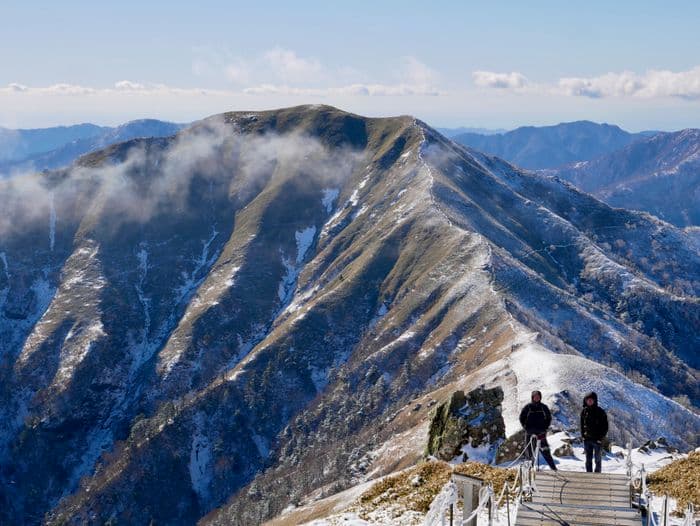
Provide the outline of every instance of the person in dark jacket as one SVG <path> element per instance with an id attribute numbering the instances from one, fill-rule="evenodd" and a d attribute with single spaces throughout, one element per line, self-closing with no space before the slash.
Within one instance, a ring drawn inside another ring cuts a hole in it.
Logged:
<path id="1" fill-rule="evenodd" d="M 584 449 L 586 457 L 586 472 L 592 472 L 593 457 L 595 457 L 595 472 L 602 472 L 602 443 L 608 431 L 608 425 L 607 414 L 602 408 L 598 406 L 598 398 L 596 392 L 590 392 L 584 397 L 583 408 L 580 418 L 580 422 L 581 434 L 584 441 Z"/>
<path id="2" fill-rule="evenodd" d="M 521 424 L 526 431 L 527 449 L 529 458 L 534 461 L 539 460 L 534 458 L 537 440 L 540 442 L 540 451 L 543 457 L 552 470 L 556 471 L 557 467 L 552 457 L 546 435 L 548 429 L 551 423 L 551 414 L 549 408 L 542 401 L 542 395 L 540 391 L 536 390 L 531 393 L 531 402 L 522 409 L 519 419 Z"/>

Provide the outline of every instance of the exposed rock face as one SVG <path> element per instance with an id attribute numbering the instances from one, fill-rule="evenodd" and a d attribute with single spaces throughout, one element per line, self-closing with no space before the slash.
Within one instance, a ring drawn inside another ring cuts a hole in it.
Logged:
<path id="1" fill-rule="evenodd" d="M 524 430 L 519 430 L 519 431 L 508 437 L 499 447 L 497 451 L 496 459 L 495 459 L 498 464 L 505 462 L 514 461 L 522 452 L 525 446 L 526 440 L 526 435 Z"/>
<path id="2" fill-rule="evenodd" d="M 432 418 L 428 437 L 427 454 L 433 455 L 442 460 L 450 460 L 460 453 L 461 446 L 467 441 L 469 431 L 466 418 L 461 415 L 460 410 L 466 405 L 466 398 L 463 391 L 456 391 L 451 396 L 449 400 L 438 405 L 435 410 Z"/>
<path id="3" fill-rule="evenodd" d="M 501 388 L 488 389 L 481 387 L 469 392 L 467 396 L 467 404 L 462 413 L 467 421 L 469 441 L 467 445 L 477 448 L 487 444 L 495 449 L 505 438 L 505 425 L 502 415 L 502 404 L 504 396 Z"/>
<path id="4" fill-rule="evenodd" d="M 678 449 L 674 447 L 669 445 L 667 440 L 663 437 L 660 437 L 654 440 L 648 440 L 637 449 L 641 452 L 649 452 L 658 449 L 662 449 L 670 453 L 678 452 Z"/>
<path id="5" fill-rule="evenodd" d="M 482 448 L 486 446 L 495 450 L 505 437 L 505 426 L 501 411 L 501 405 L 503 401 L 503 392 L 500 388 L 486 389 L 482 387 L 471 391 L 465 396 L 464 391 L 457 391 L 452 394 L 449 400 L 437 406 L 433 413 L 428 437 L 427 454 L 433 455 L 442 460 L 451 460 L 456 456 L 464 452 L 467 458 L 469 449 Z M 462 448 L 466 447 L 467 451 Z"/>
<path id="6" fill-rule="evenodd" d="M 634 434 L 663 413 L 670 440 L 685 447 L 700 429 L 700 418 L 664 397 L 684 394 L 697 403 L 698 298 L 700 258 L 684 233 L 647 215 L 616 210 L 563 184 L 457 146 L 413 118 L 368 119 L 326 107 L 305 107 L 258 113 L 232 113 L 205 120 L 171 138 L 130 141 L 83 158 L 76 167 L 0 187 L 0 265 L 0 515 L 1 523 L 85 524 L 90 522 L 248 525 L 261 523 L 307 494 L 327 495 L 375 473 L 368 460 L 409 427 L 400 418 L 428 414 L 424 406 L 413 412 L 416 399 L 443 399 L 455 389 L 507 386 L 502 413 L 508 425 L 534 368 L 551 372 L 550 384 L 564 392 L 585 372 L 618 424 Z M 476 455 L 486 433 L 493 442 L 501 429 L 473 423 L 467 454 Z M 492 407 L 494 394 L 475 399 Z"/>
<path id="7" fill-rule="evenodd" d="M 574 453 L 571 444 L 565 443 L 553 451 L 553 455 L 559 457 L 564 457 L 573 456 Z"/>

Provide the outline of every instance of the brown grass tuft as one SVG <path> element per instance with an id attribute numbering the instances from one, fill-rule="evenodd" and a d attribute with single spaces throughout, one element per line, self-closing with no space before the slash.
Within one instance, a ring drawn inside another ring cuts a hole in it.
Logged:
<path id="1" fill-rule="evenodd" d="M 658 495 L 667 494 L 677 500 L 677 510 L 682 514 L 689 503 L 693 504 L 696 508 L 700 508 L 700 451 L 696 451 L 689 454 L 687 458 L 677 460 L 649 475 L 648 484 L 651 490 Z"/>
<path id="2" fill-rule="evenodd" d="M 506 481 L 512 485 L 517 475 L 517 470 L 511 469 L 500 468 L 489 465 L 476 462 L 466 462 L 455 467 L 455 473 L 476 477 L 484 480 L 485 484 L 492 484 L 496 495 L 499 495 Z"/>
<path id="3" fill-rule="evenodd" d="M 385 478 L 373 486 L 360 497 L 360 503 L 363 508 L 375 509 L 387 504 L 398 505 L 410 510 L 424 513 L 428 511 L 430 504 L 442 487 L 448 481 L 452 471 L 448 463 L 438 461 L 427 461 L 396 475 Z M 415 486 L 411 483 L 417 477 L 423 479 L 419 485 Z"/>
<path id="4" fill-rule="evenodd" d="M 426 461 L 399 474 L 385 478 L 374 485 L 361 496 L 359 500 L 361 517 L 365 514 L 378 508 L 386 506 L 397 506 L 404 509 L 422 513 L 426 513 L 435 497 L 448 481 L 453 470 L 450 465 L 441 461 Z M 501 490 L 506 479 L 511 483 L 515 478 L 516 470 L 508 470 L 474 462 L 469 462 L 455 466 L 454 472 L 481 478 L 487 483 L 492 483 L 497 495 Z M 420 483 L 415 485 L 411 483 L 419 477 Z"/>

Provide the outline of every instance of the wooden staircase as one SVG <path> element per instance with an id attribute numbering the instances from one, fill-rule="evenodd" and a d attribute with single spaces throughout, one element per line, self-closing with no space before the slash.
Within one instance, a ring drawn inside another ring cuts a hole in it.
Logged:
<path id="1" fill-rule="evenodd" d="M 631 490 L 628 478 L 624 475 L 601 473 L 592 473 L 557 471 L 542 471 L 536 473 L 535 480 L 537 491 L 533 493 L 532 501 L 521 501 L 515 522 L 516 526 L 641 526 L 642 522 L 641 515 L 631 505 Z"/>

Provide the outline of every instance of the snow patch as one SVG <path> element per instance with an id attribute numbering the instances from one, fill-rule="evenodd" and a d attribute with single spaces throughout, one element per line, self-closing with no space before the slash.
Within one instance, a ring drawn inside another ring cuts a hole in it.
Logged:
<path id="1" fill-rule="evenodd" d="M 224 285 L 228 288 L 232 287 L 235 281 L 235 277 L 237 273 L 240 269 L 240 266 L 233 266 L 230 272 L 230 275 L 224 283 Z"/>
<path id="2" fill-rule="evenodd" d="M 138 262 L 138 279 L 135 285 L 138 297 L 143 309 L 144 317 L 144 325 L 142 339 L 143 342 L 147 341 L 150 330 L 151 320 L 150 305 L 152 300 L 145 295 L 143 287 L 148 271 L 148 252 L 143 245 L 136 255 Z"/>
<path id="3" fill-rule="evenodd" d="M 415 336 L 415 331 L 406 331 L 397 338 L 388 344 L 382 347 L 378 352 L 380 353 L 390 349 L 395 346 L 402 342 L 409 340 Z"/>
<path id="4" fill-rule="evenodd" d="M 78 328 L 76 332 L 75 325 L 69 333 L 70 339 L 74 341 L 73 345 L 64 345 L 61 350 L 59 367 L 54 377 L 53 384 L 60 388 L 65 385 L 72 378 L 74 373 L 78 366 L 85 358 L 93 348 L 97 341 L 106 336 L 102 322 L 99 320 L 85 328 Z M 64 341 L 65 344 L 69 340 L 68 335 Z"/>
<path id="5" fill-rule="evenodd" d="M 296 281 L 298 274 L 297 267 L 290 262 L 286 257 L 282 257 L 282 263 L 286 270 L 278 287 L 278 295 L 280 302 L 287 303 L 293 291 L 292 287 Z"/>
<path id="6" fill-rule="evenodd" d="M 321 199 L 322 204 L 325 208 L 327 213 L 331 213 L 333 209 L 333 205 L 337 198 L 339 194 L 340 190 L 336 188 L 327 188 L 322 190 L 323 194 L 322 201 Z"/>
<path id="7" fill-rule="evenodd" d="M 212 451 L 211 442 L 204 432 L 206 427 L 205 416 L 201 413 L 197 413 L 194 418 L 195 428 L 193 433 L 190 454 L 189 469 L 191 484 L 201 503 L 207 503 L 209 499 L 209 487 L 211 483 L 212 475 Z"/>
<path id="8" fill-rule="evenodd" d="M 310 226 L 303 230 L 295 232 L 295 237 L 297 245 L 297 250 L 296 263 L 299 264 L 303 261 L 309 248 L 313 242 L 316 232 L 316 226 Z"/>
<path id="9" fill-rule="evenodd" d="M 521 429 L 518 417 L 520 409 L 529 402 L 531 390 L 540 390 L 543 394 L 543 401 L 551 407 L 560 393 L 567 392 L 578 407 L 579 401 L 586 392 L 596 391 L 603 407 L 609 412 L 627 415 L 633 418 L 638 430 L 648 438 L 662 436 L 673 441 L 684 440 L 688 429 L 675 429 L 669 425 L 670 421 L 684 422 L 678 425 L 700 427 L 700 418 L 679 404 L 650 389 L 635 383 L 615 370 L 578 355 L 553 353 L 534 341 L 536 334 L 523 334 L 518 349 L 505 358 L 485 367 L 474 375 L 474 381 L 482 381 L 491 385 L 498 383 L 504 387 L 503 417 L 505 422 L 506 436 L 510 436 Z M 557 419 L 573 418 L 575 422 L 579 414 L 572 415 L 558 414 Z"/>
<path id="10" fill-rule="evenodd" d="M 209 250 L 212 243 L 218 235 L 218 231 L 212 226 L 212 235 L 204 242 L 201 253 L 198 258 L 194 260 L 195 267 L 189 274 L 183 273 L 184 282 L 181 286 L 177 288 L 177 296 L 176 303 L 180 303 L 185 300 L 189 300 L 197 286 L 200 284 L 203 278 L 198 276 L 204 268 L 209 266 L 213 263 L 216 253 L 210 255 Z"/>
<path id="11" fill-rule="evenodd" d="M 314 240 L 317 228 L 315 226 L 311 226 L 299 231 L 295 232 L 295 237 L 297 249 L 295 259 L 293 264 L 288 258 L 282 256 L 282 263 L 286 271 L 278 287 L 278 296 L 282 304 L 286 305 L 292 297 L 297 279 L 302 267 L 308 251 Z"/>

